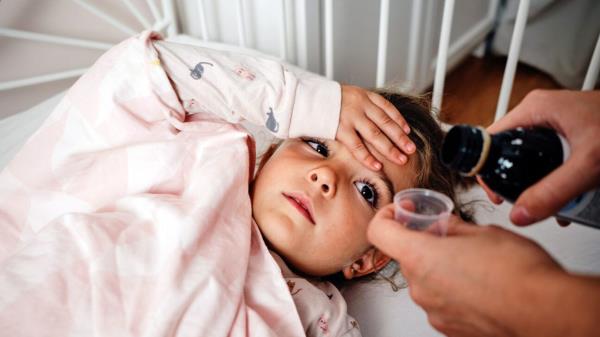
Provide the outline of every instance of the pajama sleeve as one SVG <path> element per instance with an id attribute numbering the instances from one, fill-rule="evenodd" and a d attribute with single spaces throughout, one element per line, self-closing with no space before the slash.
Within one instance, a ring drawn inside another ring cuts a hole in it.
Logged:
<path id="1" fill-rule="evenodd" d="M 238 123 L 245 120 L 257 125 L 264 126 L 278 138 L 291 138 L 306 136 L 334 139 L 339 121 L 341 98 L 341 89 L 338 83 L 304 71 L 293 71 L 276 61 L 243 54 L 220 51 L 194 46 L 163 41 L 153 41 L 154 45 L 159 54 L 161 65 L 169 77 L 187 113 L 211 113 L 232 123 Z"/>

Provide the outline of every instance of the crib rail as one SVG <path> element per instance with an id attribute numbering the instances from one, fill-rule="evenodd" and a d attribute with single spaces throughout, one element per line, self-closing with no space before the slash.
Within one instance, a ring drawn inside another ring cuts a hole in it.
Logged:
<path id="1" fill-rule="evenodd" d="M 530 5 L 530 0 L 520 0 L 519 6 L 500 91 L 495 116 L 495 121 L 506 114 L 509 102 Z M 441 110 L 447 64 L 449 52 L 451 30 L 455 4 L 455 0 L 445 0 L 434 77 L 432 104 L 435 112 Z M 160 0 L 160 9 L 155 0 L 145 0 L 152 15 L 151 19 L 145 17 L 136 5 L 129 0 L 123 0 L 124 4 L 143 29 L 151 29 L 165 33 L 169 36 L 177 35 L 178 31 L 174 0 Z M 112 45 L 105 42 L 5 28 L 0 28 L 0 36 L 95 49 L 106 50 Z M 375 84 L 378 88 L 385 85 L 386 79 L 390 0 L 380 0 L 376 77 Z M 324 21 L 323 25 L 325 76 L 334 80 L 334 61 L 333 0 L 323 0 Z M 412 9 L 407 76 L 410 83 L 414 83 L 416 75 L 417 53 L 421 14 L 423 10 L 423 1 L 414 1 Z M 0 90 L 7 90 L 69 78 L 80 76 L 86 69 L 74 69 L 10 81 L 0 82 Z M 128 36 L 136 34 L 140 29 L 123 23 L 94 5 L 88 0 L 71 0 L 75 3 Z M 280 7 L 279 24 L 280 28 L 279 57 L 283 60 L 288 60 L 289 26 L 286 5 L 287 0 L 278 1 Z M 581 90 L 591 90 L 596 82 L 600 68 L 600 35 L 599 37 Z M 241 47 L 248 47 L 244 0 L 236 0 L 238 43 Z M 204 0 L 197 0 L 198 15 L 200 19 L 202 40 L 210 41 Z M 306 67 L 306 60 L 301 54 L 307 55 L 306 47 L 301 38 L 291 43 L 300 47 L 298 61 L 301 66 Z M 306 14 L 300 10 L 296 15 L 297 20 L 303 23 L 301 16 Z M 499 0 L 491 0 L 490 8 L 494 8 Z M 306 0 L 298 0 L 301 9 Z M 306 32 L 298 32 L 299 37 Z"/>
<path id="2" fill-rule="evenodd" d="M 153 16 L 153 20 L 150 20 L 141 13 L 138 7 L 129 0 L 122 0 L 129 11 L 141 25 L 145 29 L 150 29 L 161 32 L 166 31 L 166 36 L 171 36 L 177 34 L 177 24 L 174 6 L 174 0 L 160 0 L 162 5 L 162 14 L 159 10 L 154 0 L 146 0 L 146 3 L 150 10 Z M 0 36 L 12 38 L 79 47 L 89 49 L 108 50 L 113 44 L 104 42 L 70 37 L 66 36 L 40 33 L 6 28 L 0 27 Z M 0 91 L 19 88 L 81 76 L 85 72 L 86 68 L 74 69 L 30 77 L 9 81 L 0 82 Z M 93 4 L 88 0 L 72 0 L 73 2 L 115 28 L 119 30 L 128 36 L 135 35 L 140 29 L 129 26 L 110 15 Z"/>

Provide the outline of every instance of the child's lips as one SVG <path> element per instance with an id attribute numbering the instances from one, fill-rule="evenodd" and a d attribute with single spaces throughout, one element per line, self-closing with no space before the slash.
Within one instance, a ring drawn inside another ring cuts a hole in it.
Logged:
<path id="1" fill-rule="evenodd" d="M 315 223 L 314 218 L 313 220 L 311 209 L 310 200 L 301 194 L 293 193 L 285 194 L 287 193 L 282 193 L 285 198 L 304 216 L 314 225 Z"/>

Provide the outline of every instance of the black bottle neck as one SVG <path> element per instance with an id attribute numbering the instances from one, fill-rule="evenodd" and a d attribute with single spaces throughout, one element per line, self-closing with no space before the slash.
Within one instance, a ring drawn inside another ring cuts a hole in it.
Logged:
<path id="1" fill-rule="evenodd" d="M 471 176 L 476 175 L 486 162 L 488 156 L 491 143 L 491 137 L 483 128 L 466 125 L 456 125 L 450 129 L 445 138 L 443 143 L 441 155 L 442 162 L 447 166 L 457 171 L 462 175 L 467 176 Z"/>

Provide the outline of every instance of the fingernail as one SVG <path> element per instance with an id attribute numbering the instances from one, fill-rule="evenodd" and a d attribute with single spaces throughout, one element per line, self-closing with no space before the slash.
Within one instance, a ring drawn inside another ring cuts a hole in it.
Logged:
<path id="1" fill-rule="evenodd" d="M 526 208 L 522 206 L 515 206 L 511 212 L 511 220 L 517 225 L 527 225 L 535 221 L 535 219 L 531 216 Z"/>
<path id="2" fill-rule="evenodd" d="M 406 124 L 403 128 L 404 132 L 407 134 L 411 133 L 410 132 L 410 127 L 407 125 Z"/>
<path id="3" fill-rule="evenodd" d="M 410 143 L 406 145 L 406 150 L 411 153 L 415 151 L 416 149 L 415 145 L 412 143 Z"/>
<path id="4" fill-rule="evenodd" d="M 402 164 L 406 163 L 407 159 L 408 158 L 404 155 L 401 154 L 397 155 L 398 160 L 402 163 L 400 164 Z"/>
<path id="5" fill-rule="evenodd" d="M 374 168 L 378 170 L 381 169 L 382 165 L 381 167 L 381 163 L 377 162 L 376 161 L 373 165 Z"/>

